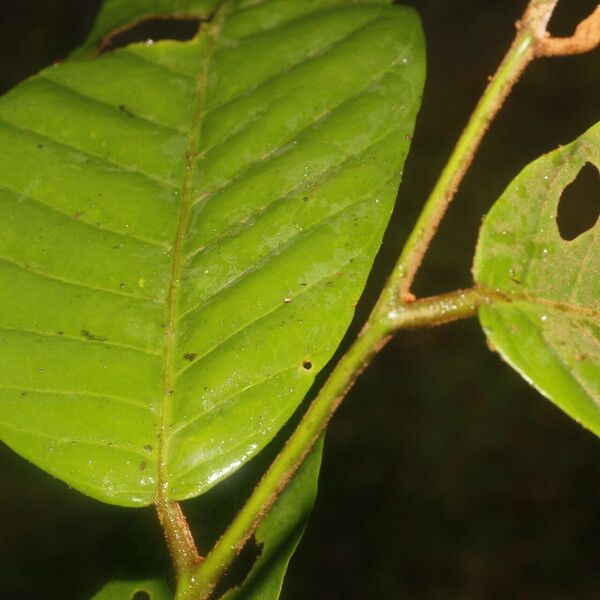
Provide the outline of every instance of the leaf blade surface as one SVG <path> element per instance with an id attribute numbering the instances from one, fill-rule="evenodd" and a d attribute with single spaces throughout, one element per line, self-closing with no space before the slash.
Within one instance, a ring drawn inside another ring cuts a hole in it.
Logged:
<path id="1" fill-rule="evenodd" d="M 596 125 L 574 142 L 541 158 L 530 165 L 516 178 L 486 218 L 481 231 L 474 271 L 477 283 L 505 294 L 507 301 L 494 303 L 481 309 L 480 318 L 486 334 L 505 359 L 531 383 L 568 414 L 596 434 L 600 435 L 600 254 L 599 222 L 573 240 L 562 239 L 557 222 L 558 206 L 563 192 L 588 162 L 600 167 L 600 126 Z"/>
<path id="2" fill-rule="evenodd" d="M 103 501 L 132 506 L 152 503 L 159 481 L 168 485 L 170 497 L 180 500 L 205 492 L 263 448 L 289 418 L 335 350 L 350 321 L 389 218 L 420 99 L 424 57 L 420 26 L 413 12 L 384 2 L 288 1 L 225 3 L 193 41 L 133 45 L 92 58 L 83 55 L 44 71 L 0 99 L 0 139 L 6 150 L 0 158 L 0 279 L 0 340 L 1 438 L 21 454 L 78 489 Z"/>

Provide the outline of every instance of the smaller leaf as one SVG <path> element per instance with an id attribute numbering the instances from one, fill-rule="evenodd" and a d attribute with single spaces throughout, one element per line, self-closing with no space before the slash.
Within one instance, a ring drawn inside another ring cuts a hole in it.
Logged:
<path id="1" fill-rule="evenodd" d="M 164 581 L 156 579 L 139 581 L 111 581 L 97 594 L 91 600 L 171 600 L 172 596 L 172 592 Z"/>
<path id="2" fill-rule="evenodd" d="M 481 323 L 492 344 L 519 373 L 568 414 L 600 436 L 600 234 L 600 221 L 588 223 L 576 236 L 562 236 L 557 221 L 559 203 L 569 200 L 565 191 L 577 178 L 586 165 L 600 168 L 600 123 L 573 142 L 543 157 L 528 166 L 512 183 L 490 212 L 482 226 L 474 268 L 476 283 L 501 293 L 505 299 L 480 310 Z M 600 201 L 600 181 L 586 191 L 589 199 Z"/>
<path id="3" fill-rule="evenodd" d="M 284 576 L 291 558 L 297 547 L 303 534 L 317 494 L 318 478 L 322 457 L 323 439 L 321 439 L 278 500 L 269 514 L 259 527 L 256 534 L 256 540 L 262 547 L 262 552 L 243 584 L 225 595 L 222 600 L 277 600 L 281 592 Z"/>

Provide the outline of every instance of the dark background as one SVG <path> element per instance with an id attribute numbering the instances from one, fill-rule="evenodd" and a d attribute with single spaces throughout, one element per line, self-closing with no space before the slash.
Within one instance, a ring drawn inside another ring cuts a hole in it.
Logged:
<path id="1" fill-rule="evenodd" d="M 600 597 L 600 443 L 536 393 L 487 349 L 475 320 L 429 331 L 402 334 L 387 348 L 361 380 L 334 421 L 328 435 L 318 501 L 305 536 L 290 569 L 284 600 L 375 599 L 595 599 Z M 103 505 L 74 492 L 4 448 L 0 449 L 0 594 L 1 598 L 88 599 L 133 552 L 130 540 L 153 518 L 151 512 L 125 510 Z M 600 50 L 587 56 L 539 61 L 529 69 L 490 133 L 434 245 L 416 286 L 421 295 L 470 285 L 469 266 L 481 217 L 516 173 L 533 158 L 575 138 L 600 118 Z M 398 206 L 358 315 L 364 315 L 482 89 L 512 39 L 515 21 L 525 7 L 525 0 L 414 0 L 423 20 L 428 42 L 429 72 L 425 98 Z M 0 0 L 0 92 L 68 53 L 82 41 L 101 0 Z M 562 1 L 552 25 L 554 33 L 566 35 L 595 7 L 596 0 Z M 153 530 L 148 541 L 137 543 L 160 546 L 160 536 Z M 599 184 L 592 192 L 600 200 Z"/>

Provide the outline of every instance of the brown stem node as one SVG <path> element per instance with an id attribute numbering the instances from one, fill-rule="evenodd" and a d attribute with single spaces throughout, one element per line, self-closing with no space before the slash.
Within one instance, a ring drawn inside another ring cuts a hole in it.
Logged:
<path id="1" fill-rule="evenodd" d="M 572 55 L 581 54 L 593 50 L 600 45 L 600 3 L 591 15 L 582 21 L 577 27 L 574 34 L 569 37 L 553 37 L 548 34 L 538 40 L 535 51 L 537 57 L 546 57 Z"/>

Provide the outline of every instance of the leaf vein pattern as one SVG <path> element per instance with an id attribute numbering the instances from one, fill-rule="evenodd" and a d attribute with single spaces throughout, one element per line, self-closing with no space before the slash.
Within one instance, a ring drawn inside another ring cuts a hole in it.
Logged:
<path id="1" fill-rule="evenodd" d="M 36 393 L 49 395 L 66 396 L 80 396 L 92 398 L 100 400 L 107 400 L 116 403 L 130 406 L 142 409 L 146 411 L 153 412 L 152 407 L 148 403 L 124 397 L 86 391 L 79 391 L 46 389 L 15 386 L 0 385 L 0 389 L 8 391 L 14 391 L 22 393 Z"/>
<path id="2" fill-rule="evenodd" d="M 302 238 L 327 224 L 331 220 L 346 210 L 362 203 L 366 199 L 362 198 L 356 202 L 345 206 L 340 210 L 315 223 L 314 225 L 295 234 L 283 243 L 272 250 L 267 254 L 257 263 L 243 270 L 234 277 L 225 282 L 209 296 L 196 305 L 186 311 L 179 316 L 179 320 L 192 313 L 199 311 L 209 304 L 216 297 L 242 281 L 248 276 L 267 267 L 269 262 L 281 254 L 295 245 Z"/>
<path id="3" fill-rule="evenodd" d="M 251 39 L 254 39 L 263 35 L 271 34 L 279 29 L 284 30 L 304 21 L 310 21 L 316 18 L 321 18 L 323 14 L 334 11 L 337 15 L 345 10 L 351 10 L 350 6 L 345 6 L 328 6 L 293 17 L 290 19 L 283 21 L 272 27 L 267 28 L 251 34 L 237 38 L 241 42 L 246 42 Z M 349 3 L 353 8 L 357 6 L 367 7 L 371 9 L 377 8 L 373 4 L 352 0 Z M 266 4 L 266 0 L 262 0 L 247 7 L 250 9 Z M 375 18 L 379 18 L 381 11 L 380 9 Z M 311 24 L 307 22 L 307 27 Z"/>
<path id="4" fill-rule="evenodd" d="M 256 217 L 265 218 L 271 210 L 281 203 L 292 198 L 303 191 L 313 195 L 317 194 L 325 184 L 329 183 L 342 172 L 344 167 L 349 163 L 365 155 L 376 146 L 396 134 L 399 127 L 388 132 L 358 152 L 346 156 L 339 164 L 329 166 L 318 172 L 311 174 L 311 179 L 300 184 L 283 196 L 279 197 L 240 220 L 231 225 L 220 234 L 209 240 L 201 246 L 187 255 L 186 262 L 204 253 L 225 239 L 233 239 L 257 224 Z M 331 174 L 320 181 L 321 176 Z M 247 223 L 246 227 L 242 226 Z"/>
<path id="5" fill-rule="evenodd" d="M 207 110 L 205 117 L 212 115 L 215 112 L 240 100 L 246 99 L 263 87 L 274 83 L 284 78 L 297 68 L 309 62 L 316 61 L 322 58 L 361 31 L 376 21 L 379 17 L 378 16 L 358 27 L 345 36 L 326 45 L 320 48 L 315 49 L 276 74 L 269 77 L 250 87 L 243 90 L 230 99 L 226 100 L 219 104 L 214 106 Z M 243 45 L 238 49 L 243 53 Z"/>
<path id="6" fill-rule="evenodd" d="M 310 228 L 298 233 L 287 240 L 285 244 L 276 248 L 264 257 L 260 263 L 243 271 L 240 275 L 219 289 L 188 312 L 181 315 L 180 319 L 193 312 L 201 310 L 216 296 L 231 287 L 250 274 L 265 268 L 272 259 L 293 246 L 303 234 L 308 234 L 323 226 L 329 221 L 347 210 L 358 206 L 371 198 L 371 196 L 380 190 L 376 190 L 367 195 L 347 205 L 317 222 Z M 175 375 L 176 379 L 186 371 L 197 365 L 210 354 L 232 338 L 243 332 L 254 324 L 275 312 L 286 305 L 278 304 L 274 308 L 259 316 L 252 321 L 245 324 L 220 341 L 192 363 L 179 370 Z M 340 270 L 338 266 L 333 273 L 329 273 L 316 281 L 305 287 L 297 294 L 291 299 L 297 299 L 324 281 L 331 278 Z M 384 189 L 388 182 L 379 189 Z"/>
<path id="7" fill-rule="evenodd" d="M 559 302 L 539 297 L 533 297 L 521 294 L 509 294 L 512 302 L 516 301 L 529 302 L 533 304 L 539 305 L 558 310 L 569 314 L 577 318 L 588 318 L 593 320 L 600 321 L 600 311 L 576 305 L 563 302 Z"/>
<path id="8" fill-rule="evenodd" d="M 297 131 L 284 141 L 264 155 L 252 162 L 226 182 L 217 188 L 200 196 L 194 203 L 194 205 L 198 204 L 203 201 L 212 199 L 224 190 L 240 181 L 259 168 L 264 168 L 274 159 L 282 155 L 281 151 L 294 142 L 299 140 L 307 132 L 316 125 L 324 123 L 342 109 L 348 103 L 366 93 L 372 87 L 382 80 L 385 76 L 392 72 L 391 70 L 399 64 L 399 60 L 393 62 L 387 66 L 387 69 L 377 74 L 362 88 L 353 94 L 344 98 L 334 106 L 324 111 L 307 124 Z M 231 138 L 226 138 L 223 143 L 215 148 L 211 149 L 211 153 L 217 149 L 220 151 Z M 246 129 L 243 129 L 236 134 L 243 134 Z"/>
<path id="9" fill-rule="evenodd" d="M 176 327 L 181 274 L 183 265 L 183 249 L 188 225 L 193 187 L 194 168 L 197 158 L 197 149 L 201 134 L 209 69 L 213 58 L 216 42 L 223 18 L 231 7 L 231 3 L 226 1 L 220 8 L 207 28 L 199 34 L 204 34 L 206 42 L 205 53 L 196 78 L 196 91 L 195 110 L 188 147 L 186 172 L 182 184 L 181 202 L 178 225 L 173 246 L 171 276 L 166 305 L 167 326 L 165 330 L 163 382 L 161 410 L 158 434 L 159 444 L 159 458 L 157 466 L 157 474 L 158 482 L 157 499 L 169 497 L 168 465 L 170 433 L 170 424 L 172 417 L 171 397 L 172 393 L 177 332 Z"/>
<path id="10" fill-rule="evenodd" d="M 72 341 L 84 344 L 116 348 L 152 356 L 161 356 L 157 352 L 138 346 L 109 341 L 102 339 L 95 340 L 62 333 L 51 332 L 32 329 L 16 328 L 6 327 L 0 323 L 0 331 L 19 333 L 36 336 Z"/>
<path id="11" fill-rule="evenodd" d="M 72 439 L 59 438 L 32 430 L 16 427 L 0 421 L 0 427 L 15 433 L 29 435 L 64 445 L 84 445 L 102 448 L 102 449 L 111 451 L 116 449 L 140 457 L 147 459 L 148 455 L 131 447 L 119 444 L 111 444 L 110 446 L 101 442 L 97 442 L 92 440 Z"/>
<path id="12" fill-rule="evenodd" d="M 30 201 L 47 210 L 48 211 L 64 217 L 68 220 L 101 232 L 105 232 L 119 236 L 129 240 L 132 240 L 166 250 L 166 243 L 148 238 L 137 236 L 137 235 L 99 225 L 96 223 L 88 222 L 81 219 L 77 219 L 71 214 L 65 212 L 49 204 L 31 196 L 25 194 L 20 191 L 8 188 L 4 185 L 0 185 L 0 190 L 19 198 Z"/>
<path id="13" fill-rule="evenodd" d="M 0 256 L 0 261 L 41 277 L 47 279 L 59 282 L 95 292 L 130 298 L 139 301 L 156 303 L 162 301 L 160 298 L 148 297 L 132 294 L 107 288 L 96 287 L 81 282 L 50 274 L 41 270 L 35 269 L 28 265 L 16 261 L 10 258 Z"/>
<path id="14" fill-rule="evenodd" d="M 50 142 L 55 145 L 60 146 L 66 149 L 80 154 L 95 161 L 100 165 L 110 168 L 116 169 L 120 172 L 142 178 L 155 184 L 172 189 L 175 187 L 172 182 L 159 179 L 136 169 L 119 164 L 108 159 L 107 157 L 91 153 L 87 150 L 82 149 L 64 141 L 38 132 L 32 129 L 21 127 L 0 118 L 0 124 L 5 127 L 13 129 L 21 134 L 25 134 Z"/>
<path id="15" fill-rule="evenodd" d="M 539 238 L 541 234 L 540 229 L 540 224 L 542 216 L 545 213 L 551 194 L 545 194 L 542 202 L 538 207 L 535 230 L 533 236 L 533 241 L 534 245 L 537 245 Z M 530 252 L 521 274 L 521 281 L 526 282 L 532 266 L 535 260 L 534 252 Z M 552 175 L 552 182 L 548 184 L 548 189 L 554 189 L 556 181 L 560 173 L 556 170 Z"/>
<path id="16" fill-rule="evenodd" d="M 83 100 L 91 104 L 95 104 L 109 109 L 120 116 L 124 114 L 121 108 L 105 100 L 99 99 L 84 93 L 70 86 L 63 81 L 58 80 L 48 76 L 48 72 L 42 72 L 38 77 L 44 81 L 49 83 L 72 95 L 76 96 L 79 100 Z M 166 130 L 170 134 L 184 135 L 189 132 L 157 121 L 133 112 L 127 111 L 128 118 L 142 122 L 157 128 Z"/>
<path id="17" fill-rule="evenodd" d="M 127 55 L 147 64 L 151 65 L 163 71 L 192 81 L 196 79 L 196 76 L 177 69 L 155 60 L 153 60 L 146 56 L 127 48 L 116 51 Z M 132 46 L 143 46 L 144 42 Z M 159 46 L 163 42 L 159 42 L 154 46 Z"/>
<path id="18" fill-rule="evenodd" d="M 214 107 L 207 111 L 206 116 L 211 115 L 221 109 L 240 101 L 249 99 L 264 86 L 269 85 L 278 81 L 279 86 L 284 85 L 284 81 L 280 81 L 291 75 L 294 69 L 311 61 L 317 62 L 338 44 L 348 40 L 354 32 L 350 32 L 346 37 L 335 41 L 321 48 L 313 50 L 313 53 L 307 55 L 301 60 L 297 62 L 275 75 L 265 80 L 257 85 L 247 89 L 221 104 Z M 260 104 L 256 106 L 243 122 L 222 140 L 215 146 L 208 149 L 208 152 L 212 152 L 217 149 L 220 149 L 233 138 L 247 130 L 249 124 L 256 119 L 257 115 L 267 112 L 274 103 L 268 105 Z M 314 12 L 323 12 L 320 10 Z"/>
<path id="19" fill-rule="evenodd" d="M 190 420 L 177 426 L 173 431 L 173 435 L 180 433 L 200 419 L 205 416 L 216 410 L 225 403 L 254 388 L 268 381 L 289 371 L 297 370 L 299 365 L 293 365 L 271 374 L 240 389 L 220 400 L 215 406 L 210 409 L 197 414 Z"/>
<path id="20" fill-rule="evenodd" d="M 371 196 L 358 198 L 359 199 L 326 216 L 308 228 L 298 232 L 270 252 L 258 263 L 249 268 L 244 270 L 232 279 L 226 282 L 207 298 L 201 302 L 186 310 L 179 315 L 179 320 L 202 308 L 216 296 L 236 283 L 246 275 L 263 268 L 270 259 L 280 254 L 282 250 L 288 249 L 298 238 L 312 232 L 343 212 L 360 204 Z M 266 218 L 266 213 L 277 204 L 293 196 L 297 192 L 294 190 L 288 195 L 271 202 L 251 215 L 248 219 L 258 216 L 262 219 Z M 389 137 L 395 135 L 395 130 L 371 144 L 361 152 L 346 158 L 338 167 L 341 167 L 347 162 L 358 158 Z M 338 168 L 331 176 L 322 181 L 314 188 L 310 190 L 313 194 L 318 192 L 322 186 L 329 182 L 342 171 Z M 235 239 L 248 228 L 236 231 L 233 235 L 228 235 L 229 239 Z M 230 231 L 240 226 L 244 222 L 238 222 L 226 231 Z M 225 237 L 220 235 L 216 240 L 209 242 L 212 246 Z M 195 256 L 207 250 L 208 246 L 203 246 Z M 381 188 L 374 190 L 371 194 L 376 193 L 390 182 L 386 181 Z M 249 228 L 256 225 L 256 221 L 248 226 Z M 300 189 L 304 188 L 306 184 L 301 184 Z M 323 171 L 326 173 L 331 169 L 327 169 Z"/>
<path id="21" fill-rule="evenodd" d="M 547 350 L 555 359 L 559 364 L 564 372 L 580 389 L 584 394 L 594 401 L 596 408 L 600 409 L 600 404 L 597 398 L 594 397 L 593 390 L 588 389 L 585 381 L 583 381 L 578 377 L 576 372 L 567 365 L 564 358 L 558 353 L 550 341 L 546 338 L 543 326 L 540 330 L 540 336 Z M 527 320 L 534 328 L 538 328 L 540 325 L 533 321 L 529 314 L 524 311 L 521 311 Z"/>
<path id="22" fill-rule="evenodd" d="M 242 448 L 247 447 L 247 442 L 256 438 L 256 434 L 252 434 L 243 438 L 242 438 L 233 446 L 228 450 L 228 455 L 239 456 L 239 449 Z M 189 476 L 192 472 L 200 468 L 206 464 L 202 461 L 193 465 L 177 474 L 175 481 L 179 481 L 184 478 Z M 243 464 L 252 457 L 244 453 L 243 455 L 237 460 L 241 460 Z"/>
<path id="23" fill-rule="evenodd" d="M 271 316 L 285 307 L 285 303 L 281 303 L 261 314 L 249 322 L 245 323 L 226 337 L 220 340 L 213 346 L 191 363 L 180 369 L 175 376 L 176 380 L 187 371 L 200 365 L 211 355 L 217 350 L 223 346 L 228 342 L 235 338 L 257 323 Z M 298 293 L 290 295 L 290 299 L 295 300 L 305 295 L 324 282 L 335 276 L 335 273 L 339 271 L 339 266 L 333 273 L 329 273 L 301 289 Z"/>

